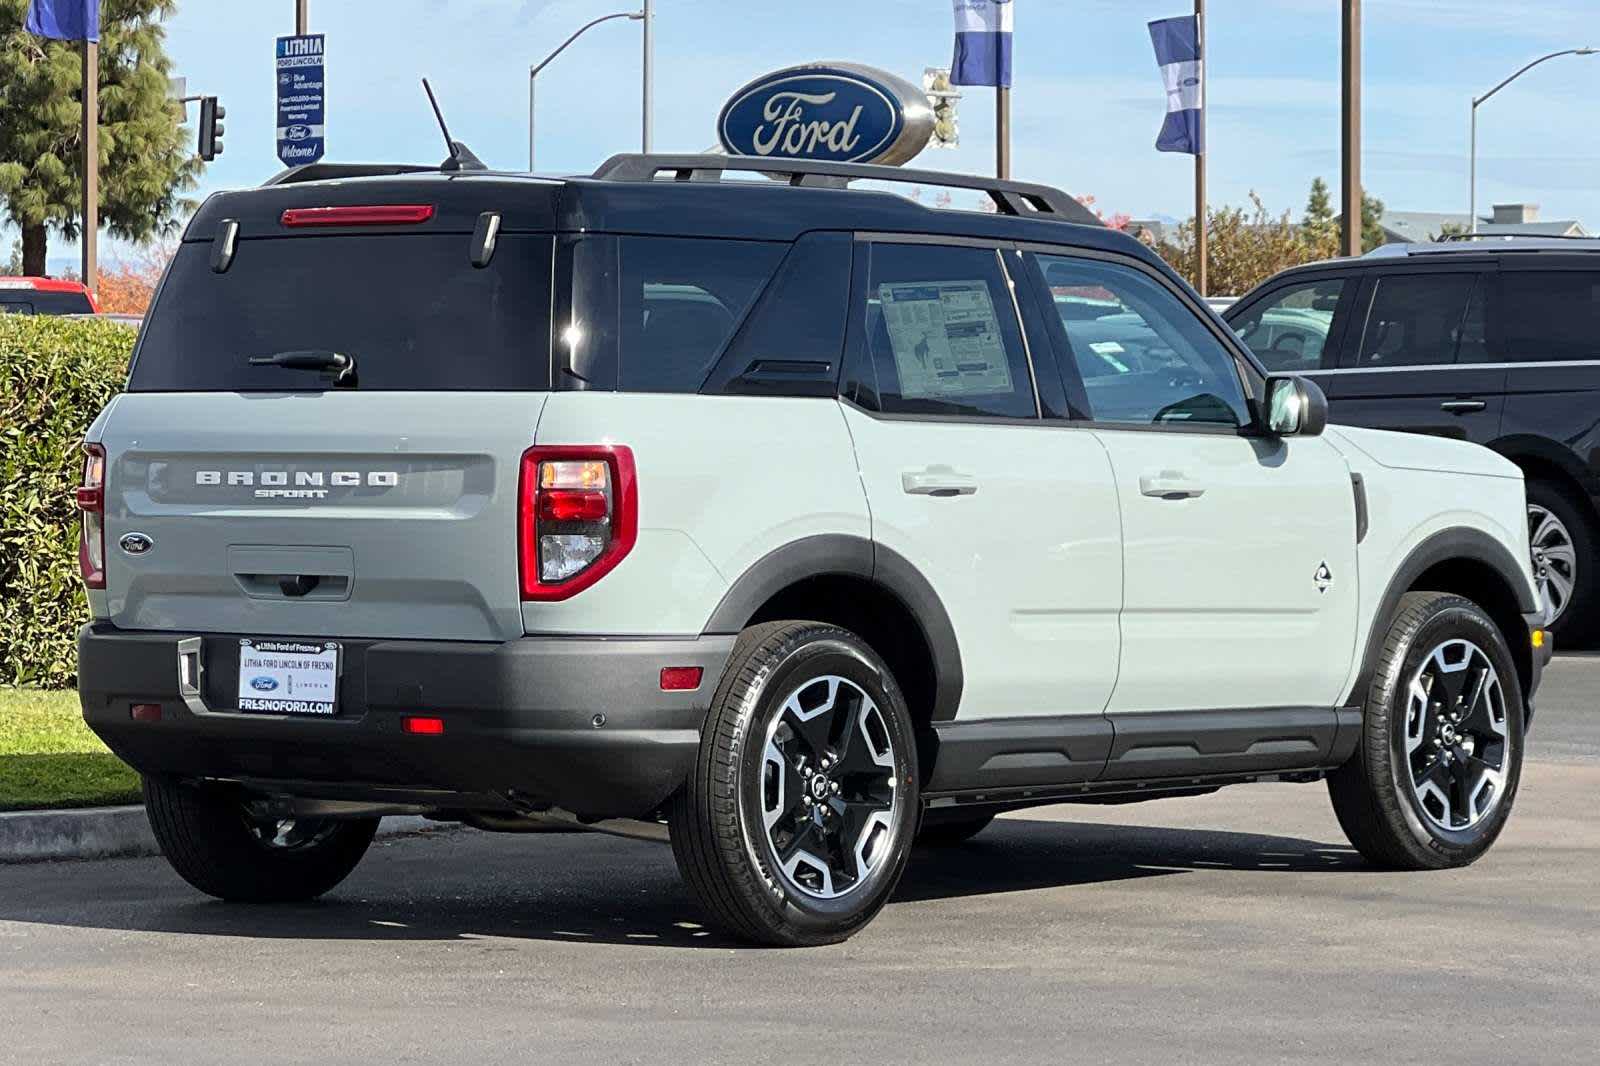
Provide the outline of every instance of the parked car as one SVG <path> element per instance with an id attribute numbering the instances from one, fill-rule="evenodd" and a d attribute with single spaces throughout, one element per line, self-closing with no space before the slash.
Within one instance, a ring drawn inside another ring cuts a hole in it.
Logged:
<path id="1" fill-rule="evenodd" d="M 99 311 L 93 296 L 81 282 L 43 277 L 0 277 L 0 313 L 54 315 L 93 314 Z"/>
<path id="2" fill-rule="evenodd" d="M 80 559 L 93 617 L 79 637 L 80 694 L 86 722 L 142 775 L 152 827 L 173 868 L 203 892 L 238 901 L 307 900 L 339 884 L 364 854 L 381 815 L 410 812 L 500 831 L 557 823 L 670 841 L 684 879 L 716 922 L 751 941 L 798 946 L 846 939 L 885 905 L 916 842 L 950 845 L 982 830 L 998 812 L 1045 803 L 1143 801 L 1261 780 L 1323 781 L 1349 839 L 1375 863 L 1414 870 L 1467 865 L 1491 846 L 1513 808 L 1531 703 L 1548 650 L 1528 554 L 1522 474 L 1511 462 L 1471 444 L 1325 425 L 1326 399 L 1306 377 L 1269 374 L 1168 266 L 1054 188 L 879 168 L 708 157 L 623 156 L 584 179 L 309 166 L 257 189 L 212 196 L 191 220 L 134 352 L 129 382 L 87 434 Z M 859 178 L 984 189 L 998 213 L 935 211 L 889 193 L 848 190 Z M 718 181 L 727 170 L 785 174 L 785 182 Z"/>
<path id="3" fill-rule="evenodd" d="M 1555 633 L 1565 642 L 1589 641 L 1600 631 L 1600 423 L 1594 415 L 1600 400 L 1600 240 L 1527 239 L 1386 246 L 1381 254 L 1314 264 L 1280 272 L 1223 314 L 1270 372 L 1306 374 L 1324 387 L 1335 423 L 1416 432 L 1482 444 L 1514 461 L 1526 474 L 1531 549 Z"/>

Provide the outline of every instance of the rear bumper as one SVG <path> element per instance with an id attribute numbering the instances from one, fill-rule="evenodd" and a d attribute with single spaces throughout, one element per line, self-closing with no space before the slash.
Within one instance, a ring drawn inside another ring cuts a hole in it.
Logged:
<path id="1" fill-rule="evenodd" d="M 709 701 L 733 644 L 734 636 L 680 639 L 531 637 L 502 643 L 345 640 L 336 717 L 326 719 L 237 712 L 238 637 L 226 635 L 128 631 L 93 622 L 79 632 L 80 697 L 86 722 L 116 754 L 140 772 L 240 781 L 252 787 L 291 794 L 418 803 L 448 810 L 557 806 L 586 817 L 639 817 L 656 810 L 686 778 L 695 756 Z M 701 687 L 690 692 L 661 692 L 659 671 L 666 666 L 701 666 Z M 179 646 L 200 654 L 204 668 L 198 691 L 180 690 Z M 443 719 L 441 736 L 403 733 L 401 720 L 411 714 Z M 160 721 L 135 721 L 130 715 L 134 703 L 159 703 Z"/>

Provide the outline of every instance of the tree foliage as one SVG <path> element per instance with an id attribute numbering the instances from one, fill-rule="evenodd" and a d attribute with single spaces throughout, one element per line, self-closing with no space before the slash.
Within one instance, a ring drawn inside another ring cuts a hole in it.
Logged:
<path id="1" fill-rule="evenodd" d="M 106 313 L 145 314 L 168 263 L 176 251 L 176 242 L 155 242 L 148 246 L 140 249 L 133 255 L 100 272 L 97 299 L 100 310 Z"/>
<path id="2" fill-rule="evenodd" d="M 202 163 L 191 153 L 179 106 L 168 100 L 169 63 L 161 21 L 175 9 L 177 0 L 102 0 L 99 76 L 100 221 L 112 235 L 139 242 L 176 231 L 178 216 L 195 206 L 181 195 L 194 186 Z M 46 227 L 66 237 L 77 238 L 81 224 L 83 140 L 81 44 L 37 38 L 22 29 L 29 0 L 0 0 L 0 165 L 0 200 L 6 218 L 23 230 L 27 273 L 43 273 Z"/>
<path id="3" fill-rule="evenodd" d="M 1293 222 L 1289 211 L 1274 217 L 1255 192 L 1250 193 L 1250 207 L 1219 207 L 1208 210 L 1208 289 L 1212 294 L 1241 295 L 1285 268 L 1340 256 L 1341 221 L 1335 212 L 1327 183 L 1318 177 L 1312 183 L 1301 221 Z M 1159 254 L 1193 284 L 1195 278 L 1195 225 L 1193 217 L 1179 227 L 1175 238 L 1156 245 Z M 1384 209 L 1381 200 L 1371 196 L 1363 196 L 1363 251 L 1369 251 L 1385 242 L 1380 220 Z"/>

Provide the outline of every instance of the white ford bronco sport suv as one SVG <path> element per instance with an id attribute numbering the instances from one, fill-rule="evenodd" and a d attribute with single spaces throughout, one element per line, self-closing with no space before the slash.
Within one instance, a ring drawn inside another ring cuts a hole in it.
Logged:
<path id="1" fill-rule="evenodd" d="M 1515 799 L 1532 698 L 1549 651 L 1530 560 L 1520 471 L 1488 450 L 1454 441 L 1327 426 L 1325 400 L 1305 379 L 1271 376 L 1164 263 L 1051 188 L 867 167 L 701 157 L 619 156 L 582 180 L 392 166 L 310 165 L 253 190 L 212 196 L 193 218 L 143 329 L 127 384 L 87 433 L 81 556 L 93 617 L 80 636 L 81 705 L 89 726 L 142 775 L 151 824 L 171 865 L 199 890 L 233 901 L 306 900 L 350 874 L 385 814 L 412 813 L 492 830 L 586 826 L 666 840 L 703 908 L 738 937 L 787 946 L 842 940 L 869 921 L 893 892 L 913 845 L 963 841 L 1005 809 L 1199 794 L 1238 782 L 1324 779 L 1349 839 L 1375 865 L 1414 869 L 1470 864 L 1494 842 Z M 850 183 L 868 178 L 980 190 L 995 213 L 937 211 Z"/>

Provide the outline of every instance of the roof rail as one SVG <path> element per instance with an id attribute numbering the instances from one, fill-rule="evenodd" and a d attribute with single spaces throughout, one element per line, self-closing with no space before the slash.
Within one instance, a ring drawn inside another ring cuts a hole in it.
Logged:
<path id="1" fill-rule="evenodd" d="M 1598 238 L 1588 234 L 1556 233 L 1515 233 L 1462 232 L 1441 235 L 1436 239 L 1436 243 L 1451 243 L 1481 241 L 1533 240 L 1568 241 L 1593 241 Z"/>
<path id="2" fill-rule="evenodd" d="M 1104 223 L 1068 193 L 1050 186 L 1000 180 L 950 172 L 905 169 L 898 167 L 802 160 L 772 159 L 711 154 L 691 155 L 616 154 L 595 170 L 594 179 L 624 182 L 648 182 L 667 172 L 677 181 L 719 181 L 724 171 L 754 172 L 782 178 L 791 186 L 844 189 L 854 181 L 869 180 L 975 190 L 988 194 L 1000 214 L 1018 217 L 1032 217 L 1099 226 Z"/>
<path id="3" fill-rule="evenodd" d="M 388 176 L 414 173 L 439 172 L 439 167 L 414 164 L 386 163 L 314 163 L 286 169 L 263 182 L 263 187 L 345 178 L 372 176 Z"/>

